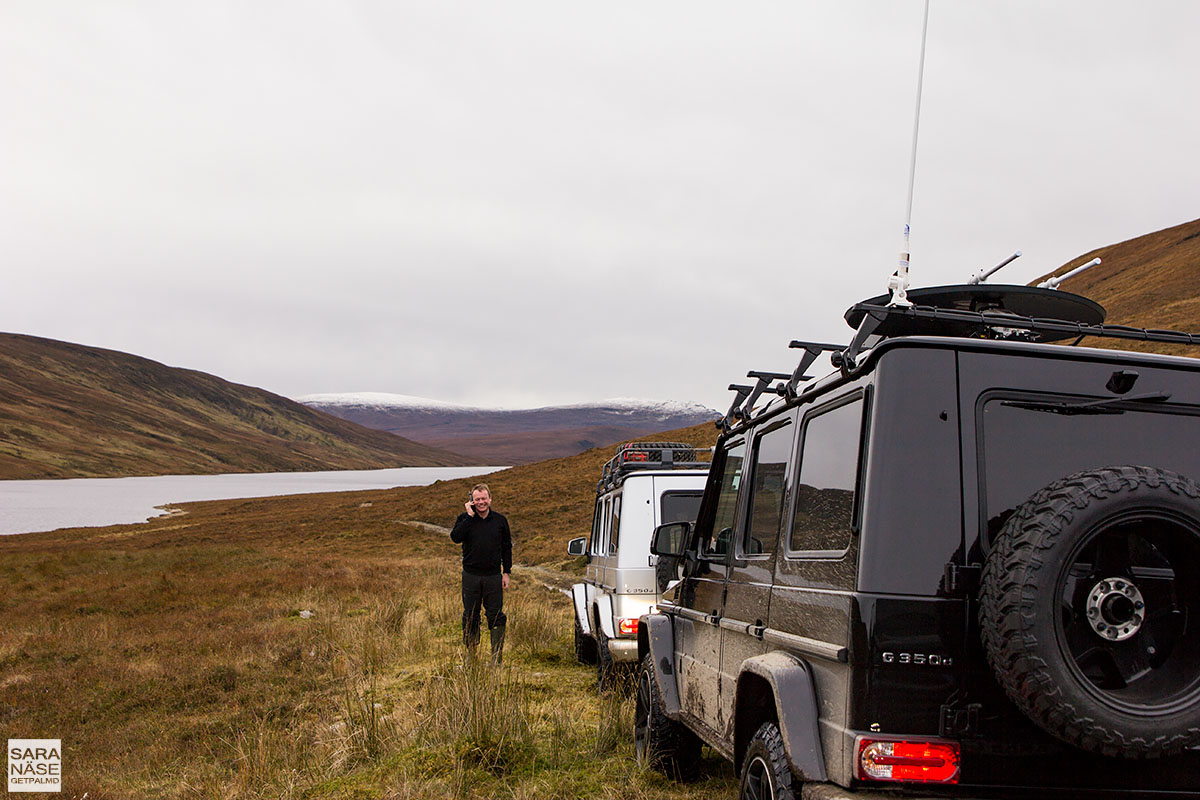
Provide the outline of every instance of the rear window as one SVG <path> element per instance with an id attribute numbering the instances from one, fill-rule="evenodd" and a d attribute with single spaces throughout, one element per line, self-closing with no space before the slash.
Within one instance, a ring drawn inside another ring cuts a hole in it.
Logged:
<path id="1" fill-rule="evenodd" d="M 1080 413 L 1069 406 L 1095 399 L 1010 394 L 989 396 L 980 406 L 982 440 L 981 495 L 984 500 L 983 516 L 990 542 L 1014 510 L 1041 488 L 1078 471 L 1120 465 L 1138 465 L 1170 469 L 1200 482 L 1200 417 L 1193 408 L 1161 404 L 1129 403 Z"/>
<path id="2" fill-rule="evenodd" d="M 685 521 L 694 523 L 697 517 L 703 492 L 679 492 L 673 491 L 664 493 L 660 500 L 660 524 Z"/>

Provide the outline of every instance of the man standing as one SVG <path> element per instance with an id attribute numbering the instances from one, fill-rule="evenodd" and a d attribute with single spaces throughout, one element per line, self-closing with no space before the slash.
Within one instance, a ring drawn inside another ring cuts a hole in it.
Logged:
<path id="1" fill-rule="evenodd" d="M 506 618 L 503 612 L 503 591 L 509 587 L 511 568 L 511 535 L 506 517 L 490 509 L 491 499 L 489 487 L 481 482 L 472 488 L 470 501 L 465 504 L 465 512 L 459 515 L 450 534 L 452 542 L 462 543 L 463 555 L 462 595 L 464 609 L 463 616 L 463 642 L 472 652 L 480 640 L 480 605 L 484 608 L 488 623 L 493 663 L 500 664 L 505 634 Z"/>

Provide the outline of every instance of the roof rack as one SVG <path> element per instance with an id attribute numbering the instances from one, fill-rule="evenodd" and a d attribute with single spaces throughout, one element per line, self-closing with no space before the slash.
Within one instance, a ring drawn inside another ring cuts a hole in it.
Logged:
<path id="1" fill-rule="evenodd" d="M 714 423 L 723 431 L 727 431 L 740 421 L 748 421 L 751 417 L 755 404 L 765 392 L 792 399 L 798 396 L 798 387 L 801 382 L 811 380 L 813 376 L 805 374 L 807 370 L 821 353 L 842 351 L 846 346 L 794 340 L 788 344 L 790 349 L 802 349 L 806 351 L 794 371 L 789 373 L 750 370 L 746 377 L 756 378 L 756 383 L 752 385 L 730 384 L 728 388 L 737 394 L 725 416 Z"/>
<path id="2" fill-rule="evenodd" d="M 834 357 L 835 366 L 852 370 L 863 350 L 883 339 L 917 335 L 946 336 L 1046 343 L 1074 338 L 1073 345 L 1088 336 L 1192 345 L 1200 345 L 1200 334 L 1166 330 L 1147 329 L 1104 323 L 1106 312 L 1100 305 L 1078 295 L 1038 287 L 969 285 L 937 287 L 909 291 L 913 306 L 888 306 L 886 295 L 856 304 L 846 312 L 845 319 L 857 331 L 850 345 Z"/>
<path id="3" fill-rule="evenodd" d="M 756 378 L 756 383 L 752 385 L 730 384 L 728 388 L 736 392 L 735 398 L 726 415 L 715 423 L 720 430 L 727 431 L 739 421 L 748 420 L 755 404 L 762 394 L 767 392 L 780 395 L 784 395 L 783 382 L 775 386 L 770 385 L 772 381 L 783 381 L 791 378 L 790 374 L 750 370 L 746 376 Z"/>
<path id="4" fill-rule="evenodd" d="M 841 345 L 794 340 L 789 343 L 789 349 L 803 349 L 805 353 L 794 371 L 785 387 L 789 397 L 794 398 L 798 395 L 798 387 L 800 382 L 809 380 L 813 377 L 805 374 L 808 369 L 823 352 L 838 352 L 844 350 L 845 346 Z"/>
<path id="5" fill-rule="evenodd" d="M 1107 313 L 1102 306 L 1085 297 L 1048 288 L 1013 285 L 973 284 L 919 288 L 906 291 L 912 306 L 891 305 L 887 294 L 853 305 L 844 316 L 856 333 L 848 345 L 792 341 L 788 347 L 805 351 L 792 374 L 751 370 L 747 375 L 758 380 L 753 384 L 730 384 L 728 388 L 736 393 L 727 413 L 714 424 L 724 433 L 755 418 L 755 404 L 763 394 L 771 393 L 793 400 L 803 395 L 798 386 L 813 377 L 805 373 L 822 353 L 830 353 L 833 366 L 846 373 L 855 367 L 861 353 L 885 339 L 909 336 L 941 336 L 1046 343 L 1073 339 L 1072 345 L 1089 336 L 1200 346 L 1200 333 L 1141 328 L 1103 323 Z"/>
<path id="6" fill-rule="evenodd" d="M 648 469 L 662 469 L 709 468 L 709 462 L 699 460 L 697 448 L 693 445 L 680 442 L 632 442 L 619 446 L 616 453 L 602 468 L 602 475 L 597 485 L 597 494 L 613 487 L 632 471 Z"/>

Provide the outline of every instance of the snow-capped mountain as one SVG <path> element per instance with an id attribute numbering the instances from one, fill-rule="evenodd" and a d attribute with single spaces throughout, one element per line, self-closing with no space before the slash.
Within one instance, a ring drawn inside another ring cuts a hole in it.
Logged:
<path id="1" fill-rule="evenodd" d="M 448 449 L 484 463 L 523 463 L 563 456 L 649 434 L 686 427 L 718 418 L 719 412 L 696 403 L 625 398 L 612 398 L 596 402 L 523 409 L 489 408 L 463 405 L 407 395 L 372 392 L 310 394 L 295 399 L 306 405 L 365 426 L 385 430 L 416 441 Z"/>
<path id="2" fill-rule="evenodd" d="M 481 407 L 469 406 L 421 397 L 394 393 L 374 392 L 349 392 L 347 393 L 316 393 L 294 398 L 297 402 L 307 405 L 320 405 L 369 408 L 420 408 L 466 410 L 481 410 Z"/>

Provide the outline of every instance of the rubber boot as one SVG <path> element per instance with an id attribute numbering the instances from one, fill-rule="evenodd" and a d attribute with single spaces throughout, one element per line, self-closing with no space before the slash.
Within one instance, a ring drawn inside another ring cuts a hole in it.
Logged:
<path id="1" fill-rule="evenodd" d="M 490 629 L 489 631 L 491 646 L 491 660 L 493 665 L 500 665 L 502 661 L 502 654 L 506 629 L 506 624 L 500 624 Z"/>

